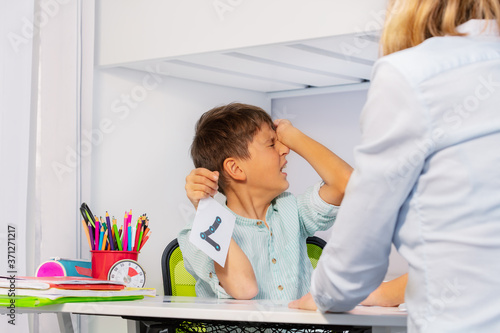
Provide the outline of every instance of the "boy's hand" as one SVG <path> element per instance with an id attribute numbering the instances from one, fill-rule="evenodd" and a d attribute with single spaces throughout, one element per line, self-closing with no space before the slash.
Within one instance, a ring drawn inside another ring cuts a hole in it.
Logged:
<path id="1" fill-rule="evenodd" d="M 301 298 L 297 300 L 290 302 L 288 306 L 289 308 L 300 309 L 315 311 L 317 310 L 317 307 L 311 294 L 312 293 L 308 293 Z"/>
<path id="2" fill-rule="evenodd" d="M 327 148 L 308 136 L 292 125 L 290 121 L 283 119 L 278 119 L 273 122 L 275 123 L 277 140 L 288 148 L 304 158 L 315 170 L 324 182 L 324 184 L 321 188 L 319 194 L 322 199 L 328 203 L 339 206 L 342 201 L 347 183 L 352 172 L 352 168 L 348 164 Z"/>
<path id="3" fill-rule="evenodd" d="M 217 193 L 218 185 L 219 172 L 215 171 L 213 172 L 207 169 L 203 168 L 197 168 L 192 170 L 186 178 L 186 183 L 185 188 L 187 196 L 192 203 L 196 210 L 200 200 L 204 198 L 213 197 Z"/>

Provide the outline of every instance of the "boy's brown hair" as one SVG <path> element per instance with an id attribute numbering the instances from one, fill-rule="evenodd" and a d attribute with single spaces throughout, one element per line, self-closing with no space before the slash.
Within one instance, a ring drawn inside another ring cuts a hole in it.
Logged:
<path id="1" fill-rule="evenodd" d="M 197 122 L 195 129 L 195 134 L 191 148 L 191 156 L 196 168 L 202 167 L 212 171 L 219 171 L 219 192 L 225 194 L 225 189 L 228 183 L 223 167 L 224 161 L 230 157 L 242 159 L 246 159 L 250 157 L 248 146 L 253 140 L 256 133 L 266 124 L 274 129 L 273 121 L 269 114 L 262 109 L 252 105 L 237 103 L 232 103 L 222 106 L 216 107 L 204 113 Z"/>

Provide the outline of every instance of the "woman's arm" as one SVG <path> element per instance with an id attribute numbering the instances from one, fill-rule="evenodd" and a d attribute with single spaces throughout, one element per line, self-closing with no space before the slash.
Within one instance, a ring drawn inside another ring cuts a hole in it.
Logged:
<path id="1" fill-rule="evenodd" d="M 320 310 L 337 312 L 348 311 L 368 297 L 381 284 L 387 270 L 392 243 L 402 208 L 418 181 L 427 158 L 433 152 L 434 146 L 426 145 L 432 133 L 429 112 L 412 85 L 404 75 L 389 61 L 381 59 L 374 68 L 374 77 L 368 95 L 367 102 L 361 116 L 362 135 L 361 142 L 355 149 L 355 169 L 349 181 L 335 224 L 332 228 L 331 235 L 313 274 L 311 285 L 311 292 L 315 302 Z"/>

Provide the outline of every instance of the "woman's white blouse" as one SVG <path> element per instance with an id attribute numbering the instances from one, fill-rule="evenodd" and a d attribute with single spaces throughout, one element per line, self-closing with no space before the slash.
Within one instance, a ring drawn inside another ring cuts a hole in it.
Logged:
<path id="1" fill-rule="evenodd" d="M 498 29 L 493 21 L 471 20 L 458 28 L 468 36 L 431 38 L 418 46 L 379 59 L 375 65 L 367 102 L 361 116 L 362 141 L 355 151 L 355 167 L 330 238 L 313 276 L 311 290 L 320 311 L 346 311 L 354 307 L 381 283 L 386 271 L 392 241 L 409 263 L 409 278 L 406 295 L 410 332 L 500 332 L 500 39 Z"/>

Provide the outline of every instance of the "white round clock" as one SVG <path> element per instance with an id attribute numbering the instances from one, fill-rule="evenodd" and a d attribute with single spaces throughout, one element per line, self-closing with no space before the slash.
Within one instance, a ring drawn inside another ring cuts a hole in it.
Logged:
<path id="1" fill-rule="evenodd" d="M 144 287 L 146 279 L 144 269 L 139 265 L 137 261 L 129 259 L 122 259 L 124 260 L 117 261 L 110 269 L 108 273 L 108 280 L 112 281 L 116 281 L 122 283 L 128 287 L 140 288 Z"/>

